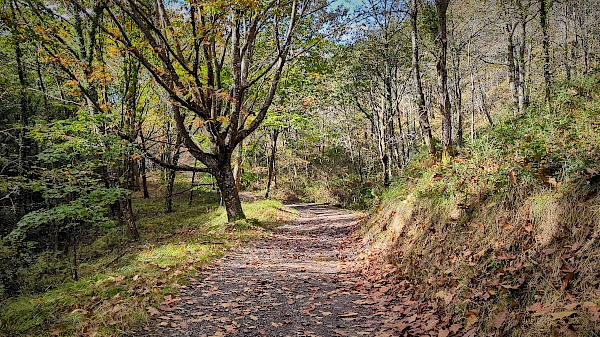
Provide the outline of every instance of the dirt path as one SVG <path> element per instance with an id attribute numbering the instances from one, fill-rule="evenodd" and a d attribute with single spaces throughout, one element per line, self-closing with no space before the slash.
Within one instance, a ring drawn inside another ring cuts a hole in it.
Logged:
<path id="1" fill-rule="evenodd" d="M 214 267 L 207 278 L 184 288 L 179 298 L 174 298 L 170 311 L 163 311 L 139 336 L 358 336 L 388 336 L 386 332 L 381 332 L 383 316 L 381 310 L 376 310 L 365 289 L 361 287 L 358 276 L 346 271 L 346 260 L 351 251 L 348 235 L 358 224 L 359 219 L 353 213 L 318 205 L 290 205 L 300 211 L 300 217 L 296 222 L 279 228 L 270 236 L 229 254 Z"/>

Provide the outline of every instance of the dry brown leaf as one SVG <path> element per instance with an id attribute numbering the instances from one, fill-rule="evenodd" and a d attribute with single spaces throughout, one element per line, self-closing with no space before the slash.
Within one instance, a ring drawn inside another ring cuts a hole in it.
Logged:
<path id="1" fill-rule="evenodd" d="M 453 333 L 455 333 L 459 331 L 461 328 L 462 330 L 462 325 L 460 324 L 454 324 L 450 326 L 449 331 Z"/>
<path id="2" fill-rule="evenodd" d="M 125 276 L 124 275 L 120 275 L 116 277 L 109 277 L 108 279 L 116 283 L 118 283 L 122 282 L 125 278 Z"/>
<path id="3" fill-rule="evenodd" d="M 230 333 L 235 333 L 237 332 L 237 328 L 235 326 L 231 325 L 228 325 L 224 327 L 225 330 Z"/>
<path id="4" fill-rule="evenodd" d="M 483 249 L 474 255 L 473 256 L 474 259 L 477 260 L 482 257 L 484 256 L 487 251 L 487 248 L 485 248 Z"/>
<path id="5" fill-rule="evenodd" d="M 189 325 L 184 321 L 183 320 L 180 324 L 180 327 L 183 329 L 188 329 Z"/>
<path id="6" fill-rule="evenodd" d="M 431 330 L 436 327 L 436 326 L 439 322 L 439 320 L 435 319 L 428 321 L 427 325 L 422 329 L 426 331 L 427 331 Z"/>
<path id="7" fill-rule="evenodd" d="M 564 291 L 567 287 L 569 282 L 572 278 L 574 274 L 573 272 L 569 272 L 565 277 L 561 285 L 561 290 Z"/>
<path id="8" fill-rule="evenodd" d="M 526 310 L 530 312 L 534 312 L 538 311 L 542 309 L 543 305 L 541 302 L 537 302 L 526 308 Z"/>
<path id="9" fill-rule="evenodd" d="M 283 324 L 284 323 L 276 322 L 271 322 L 271 325 L 274 327 L 281 327 Z"/>
<path id="10" fill-rule="evenodd" d="M 439 337 L 445 337 L 449 336 L 450 331 L 446 329 L 443 329 L 439 331 L 438 336 Z"/>
<path id="11" fill-rule="evenodd" d="M 453 294 L 447 293 L 447 292 L 443 290 L 441 290 L 436 293 L 436 297 L 443 299 L 446 304 L 450 304 L 451 303 L 453 298 Z"/>
<path id="12" fill-rule="evenodd" d="M 58 336 L 65 330 L 58 328 L 54 329 L 53 329 L 48 333 L 52 336 Z"/>
<path id="13" fill-rule="evenodd" d="M 501 328 L 503 324 L 506 320 L 508 316 L 508 311 L 501 311 L 503 312 L 499 312 L 495 317 L 493 323 L 496 328 L 499 329 Z"/>
<path id="14" fill-rule="evenodd" d="M 418 317 L 418 315 L 414 314 L 416 315 L 411 316 L 407 318 L 407 322 L 410 323 L 414 322 Z"/>
<path id="15" fill-rule="evenodd" d="M 352 312 L 347 312 L 349 313 L 338 314 L 338 317 L 343 317 L 341 318 L 348 317 L 353 317 L 358 315 L 358 313 Z"/>
<path id="16" fill-rule="evenodd" d="M 572 304 L 566 305 L 564 307 L 565 311 L 571 311 L 578 307 L 578 306 L 582 304 L 578 303 L 570 303 Z"/>
<path id="17" fill-rule="evenodd" d="M 563 311 L 565 312 L 550 313 L 551 316 L 555 319 L 562 319 L 570 316 L 576 313 L 574 312 L 576 311 Z"/>
<path id="18" fill-rule="evenodd" d="M 517 180 L 516 173 L 512 170 L 511 169 L 508 173 L 508 175 L 512 183 L 516 185 L 517 184 Z"/>
<path id="19" fill-rule="evenodd" d="M 164 304 L 162 304 L 157 308 L 163 311 L 165 311 L 170 312 L 175 310 L 174 308 L 170 307 L 171 306 Z"/>
<path id="20" fill-rule="evenodd" d="M 467 321 L 467 325 L 466 327 L 467 329 L 471 327 L 476 323 L 478 322 L 478 315 L 473 311 L 469 311 L 468 313 L 467 311 L 464 315 Z"/>

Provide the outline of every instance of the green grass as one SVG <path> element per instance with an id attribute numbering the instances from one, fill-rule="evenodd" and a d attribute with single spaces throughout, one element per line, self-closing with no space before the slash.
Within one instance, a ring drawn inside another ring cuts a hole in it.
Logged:
<path id="1" fill-rule="evenodd" d="M 202 277 L 201 271 L 208 263 L 221 256 L 233 247 L 266 235 L 270 229 L 297 216 L 296 212 L 273 200 L 267 200 L 243 204 L 248 219 L 231 224 L 227 224 L 224 209 L 218 205 L 219 197 L 211 192 L 199 191 L 190 207 L 182 195 L 174 201 L 174 212 L 166 215 L 162 210 L 164 200 L 160 198 L 134 200 L 134 208 L 142 239 L 138 242 L 128 241 L 121 228 L 110 229 L 106 234 L 81 248 L 80 280 L 64 282 L 47 291 L 8 299 L 1 303 L 3 308 L 0 312 L 0 336 L 115 336 L 148 319 L 147 308 L 158 306 L 166 296 L 177 292 L 180 286 L 192 278 Z"/>

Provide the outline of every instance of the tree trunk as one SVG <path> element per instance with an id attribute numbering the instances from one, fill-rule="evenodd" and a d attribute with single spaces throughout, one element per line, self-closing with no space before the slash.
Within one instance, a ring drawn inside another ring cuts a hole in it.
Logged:
<path id="1" fill-rule="evenodd" d="M 550 106 L 550 89 L 551 85 L 550 62 L 550 46 L 548 30 L 548 9 L 547 5 L 546 0 L 539 0 L 540 10 L 540 22 L 542 33 L 542 43 L 543 55 L 544 63 L 543 68 L 545 84 L 545 100 Z"/>
<path id="2" fill-rule="evenodd" d="M 389 158 L 387 154 L 387 153 L 382 156 L 381 162 L 382 160 L 383 170 L 384 186 L 388 187 L 389 186 L 391 185 L 391 178 L 389 166 Z"/>
<path id="3" fill-rule="evenodd" d="M 28 123 L 28 99 L 25 91 L 27 86 L 27 82 L 25 76 L 25 69 L 22 60 L 23 54 L 19 40 L 18 42 L 19 37 L 15 36 L 15 56 L 19 81 L 19 127 L 20 125 L 18 140 L 17 139 L 18 147 L 18 154 L 17 171 L 20 176 L 24 173 L 24 165 L 26 152 L 25 135 L 25 129 Z"/>
<path id="4" fill-rule="evenodd" d="M 246 218 L 242 208 L 241 203 L 235 181 L 235 177 L 233 173 L 230 161 L 231 161 L 231 154 L 223 154 L 219 161 L 219 165 L 213 173 L 220 191 L 221 197 L 227 213 L 228 222 L 232 222 Z"/>
<path id="5" fill-rule="evenodd" d="M 165 200 L 165 212 L 170 213 L 173 211 L 172 204 L 174 185 L 175 180 L 176 176 L 176 170 L 169 170 L 169 173 L 167 186 Z M 177 165 L 178 163 L 181 151 L 181 146 L 182 140 L 180 135 L 178 134 L 175 147 L 175 152 L 171 160 L 172 165 Z"/>
<path id="6" fill-rule="evenodd" d="M 442 160 L 444 161 L 453 156 L 452 133 L 452 126 L 451 109 L 447 83 L 447 71 L 446 67 L 447 53 L 447 27 L 446 16 L 449 0 L 435 0 L 437 12 L 438 24 L 438 34 L 437 38 L 438 50 L 438 54 L 436 67 L 438 80 L 438 85 L 439 107 L 442 120 Z"/>
<path id="7" fill-rule="evenodd" d="M 265 195 L 265 198 L 269 198 L 270 188 L 275 174 L 276 164 L 276 158 L 277 142 L 280 131 L 280 129 L 278 128 L 273 130 L 272 138 L 272 142 L 271 149 L 268 161 L 268 177 Z"/>
<path id="8" fill-rule="evenodd" d="M 519 112 L 523 112 L 524 110 L 529 104 L 528 94 L 526 89 L 527 75 L 525 56 L 527 36 L 526 26 L 527 22 L 523 12 L 521 19 L 520 18 L 521 38 L 518 56 L 518 106 Z"/>
<path id="9" fill-rule="evenodd" d="M 513 42 L 514 32 L 516 26 L 509 23 L 507 23 L 505 28 L 506 32 L 507 52 L 508 76 L 511 98 L 515 106 L 518 104 L 518 96 L 516 78 L 516 68 L 514 55 L 515 53 L 514 40 Z"/>
<path id="10" fill-rule="evenodd" d="M 142 181 L 143 197 L 144 198 L 148 198 L 150 197 L 148 189 L 147 179 L 147 175 L 146 170 L 147 172 L 146 164 L 146 160 L 147 159 L 143 158 L 140 161 L 140 168 Z"/>
<path id="11" fill-rule="evenodd" d="M 74 227 L 71 231 L 71 235 L 72 253 L 72 264 L 73 262 L 72 274 L 73 280 L 77 281 L 79 280 L 78 269 L 77 245 L 77 238 Z"/>
<path id="12" fill-rule="evenodd" d="M 484 114 L 488 121 L 491 126 L 494 126 L 493 120 L 487 106 L 486 94 L 484 86 L 480 80 L 479 82 L 479 86 L 481 99 L 481 103 L 480 108 L 482 113 Z"/>
<path id="13" fill-rule="evenodd" d="M 191 182 L 190 195 L 189 193 L 188 205 L 190 206 L 192 205 L 193 197 L 195 187 L 195 183 L 196 171 L 192 172 Z M 197 160 L 195 160 L 194 163 L 194 168 L 198 167 L 197 166 Z"/>
<path id="14" fill-rule="evenodd" d="M 456 142 L 457 146 L 462 147 L 464 142 L 463 118 L 462 103 L 462 90 L 461 85 L 462 79 L 460 71 L 461 64 L 460 63 L 461 51 L 455 48 L 455 52 L 453 56 L 453 64 L 454 72 L 453 70 L 454 94 L 454 102 L 456 121 Z"/>
<path id="15" fill-rule="evenodd" d="M 137 241 L 140 237 L 135 221 L 135 217 L 132 210 L 131 205 L 131 199 L 121 198 L 118 202 L 120 213 L 126 225 L 128 233 L 130 237 Z"/>
<path id="16" fill-rule="evenodd" d="M 568 2 L 564 4 L 565 8 L 564 17 L 564 25 L 565 23 L 563 44 L 564 58 L 563 62 L 565 67 L 566 77 L 567 81 L 571 81 L 571 68 L 569 50 L 569 34 L 569 6 Z"/>
<path id="17" fill-rule="evenodd" d="M 422 132 L 425 144 L 430 154 L 433 155 L 435 151 L 434 145 L 432 139 L 432 134 L 426 107 L 421 79 L 418 40 L 418 28 L 417 24 L 418 14 L 417 0 L 411 0 L 411 23 L 412 31 L 411 29 L 412 51 L 412 64 L 418 112 L 418 117 Z"/>
<path id="18" fill-rule="evenodd" d="M 233 170 L 234 178 L 235 176 L 236 187 L 239 193 L 240 189 L 241 179 L 242 166 L 243 162 L 243 142 L 240 142 L 237 146 L 237 154 L 235 160 L 235 165 Z"/>

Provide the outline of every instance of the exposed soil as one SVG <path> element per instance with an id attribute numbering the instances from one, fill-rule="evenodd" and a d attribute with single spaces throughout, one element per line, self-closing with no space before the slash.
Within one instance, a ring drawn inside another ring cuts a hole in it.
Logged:
<path id="1" fill-rule="evenodd" d="M 229 254 L 213 266 L 206 278 L 185 286 L 177 297 L 169 298 L 154 313 L 154 319 L 135 335 L 142 336 L 382 336 L 392 336 L 394 320 L 387 305 L 391 300 L 381 296 L 380 285 L 370 283 L 368 291 L 360 276 L 349 271 L 350 257 L 353 253 L 349 233 L 359 225 L 360 218 L 349 212 L 320 205 L 290 205 L 300 211 L 300 218 L 292 224 L 280 227 L 271 235 Z"/>

